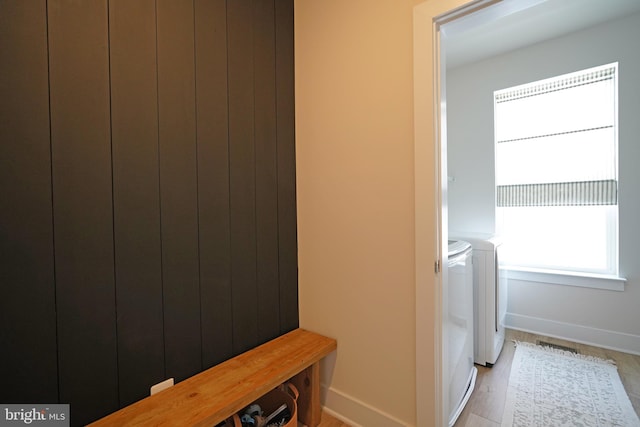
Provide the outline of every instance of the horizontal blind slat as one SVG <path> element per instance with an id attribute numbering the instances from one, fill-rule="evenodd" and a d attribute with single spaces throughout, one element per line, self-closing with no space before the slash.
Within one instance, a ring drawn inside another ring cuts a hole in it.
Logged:
<path id="1" fill-rule="evenodd" d="M 597 131 L 597 130 L 613 128 L 613 125 L 608 125 L 602 126 L 592 128 L 575 130 L 555 133 L 549 134 L 536 135 L 518 138 L 514 139 L 500 140 L 496 141 L 498 144 L 503 143 L 521 141 L 533 139 L 539 139 L 551 137 L 556 136 L 566 135 L 585 132 Z"/>
<path id="2" fill-rule="evenodd" d="M 538 82 L 534 84 L 527 84 L 511 88 L 496 92 L 495 99 L 497 103 L 506 102 L 524 98 L 553 92 L 613 79 L 615 74 L 615 66 L 605 66 L 588 73 L 571 74 L 562 79 L 558 79 L 554 78 Z"/>
<path id="3" fill-rule="evenodd" d="M 617 205 L 617 180 L 601 180 L 597 181 L 569 182 L 534 184 L 507 185 L 497 186 L 497 207 L 544 206 L 579 206 L 602 205 Z"/>

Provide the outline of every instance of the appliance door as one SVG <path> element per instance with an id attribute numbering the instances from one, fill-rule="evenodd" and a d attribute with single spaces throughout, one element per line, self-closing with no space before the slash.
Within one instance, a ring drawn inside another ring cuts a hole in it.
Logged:
<path id="1" fill-rule="evenodd" d="M 501 352 L 504 343 L 505 335 L 505 320 L 507 309 L 508 277 L 507 279 L 506 271 L 500 268 L 500 259 L 502 246 L 496 246 L 494 264 L 494 280 L 492 284 L 492 303 L 493 307 L 491 320 L 492 328 L 487 330 L 487 363 L 491 365 L 495 364 Z"/>
<path id="2" fill-rule="evenodd" d="M 466 401 L 465 395 L 469 387 L 470 375 L 474 371 L 473 358 L 473 277 L 471 248 L 463 252 L 451 257 L 448 264 L 448 282 L 445 290 L 446 298 L 446 308 L 443 320 L 444 326 L 444 348 L 445 380 L 448 384 L 448 404 L 450 421 L 455 421 Z"/>

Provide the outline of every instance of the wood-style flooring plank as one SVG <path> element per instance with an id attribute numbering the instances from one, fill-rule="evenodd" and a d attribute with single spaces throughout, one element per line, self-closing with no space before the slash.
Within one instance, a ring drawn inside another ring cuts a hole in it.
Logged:
<path id="1" fill-rule="evenodd" d="M 500 423 L 495 422 L 491 420 L 484 418 L 472 413 L 468 413 L 465 418 L 459 418 L 455 425 L 457 427 L 500 427 Z"/>
<path id="2" fill-rule="evenodd" d="M 568 341 L 519 331 L 507 330 L 505 342 L 502 352 L 497 362 L 492 368 L 488 368 L 476 365 L 478 372 L 475 389 L 462 413 L 456 423 L 454 427 L 499 426 L 502 420 L 511 366 L 515 352 L 514 341 L 537 343 L 541 340 L 548 343 L 574 348 L 581 354 L 589 355 L 612 360 L 616 363 L 623 384 L 636 413 L 640 415 L 640 356 Z"/>
<path id="3" fill-rule="evenodd" d="M 323 410 L 322 414 L 321 421 L 318 427 L 352 427 L 348 424 L 336 418 Z M 306 427 L 303 423 L 298 423 L 298 427 Z"/>

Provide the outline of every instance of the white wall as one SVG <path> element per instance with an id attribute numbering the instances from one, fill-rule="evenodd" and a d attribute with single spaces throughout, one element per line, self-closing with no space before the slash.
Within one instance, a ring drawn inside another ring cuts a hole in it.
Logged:
<path id="1" fill-rule="evenodd" d="M 628 279 L 625 291 L 621 292 L 518 281 L 511 281 L 509 290 L 508 317 L 511 326 L 562 337 L 640 353 L 640 221 L 640 118 L 640 51 L 637 46 L 640 35 L 640 13 L 523 49 L 447 71 L 448 145 L 449 175 L 456 179 L 449 183 L 449 231 L 459 231 L 494 232 L 494 204 L 493 91 L 533 81 L 612 62 L 619 61 L 619 204 L 620 234 L 620 274 Z"/>

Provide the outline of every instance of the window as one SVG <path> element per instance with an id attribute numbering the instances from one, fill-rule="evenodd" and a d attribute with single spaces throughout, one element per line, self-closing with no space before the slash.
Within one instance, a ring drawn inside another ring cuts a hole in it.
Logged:
<path id="1" fill-rule="evenodd" d="M 618 275 L 617 114 L 617 63 L 614 63 L 494 92 L 496 159 L 496 172 L 497 228 L 505 239 L 503 261 L 509 266 L 585 273 Z"/>

